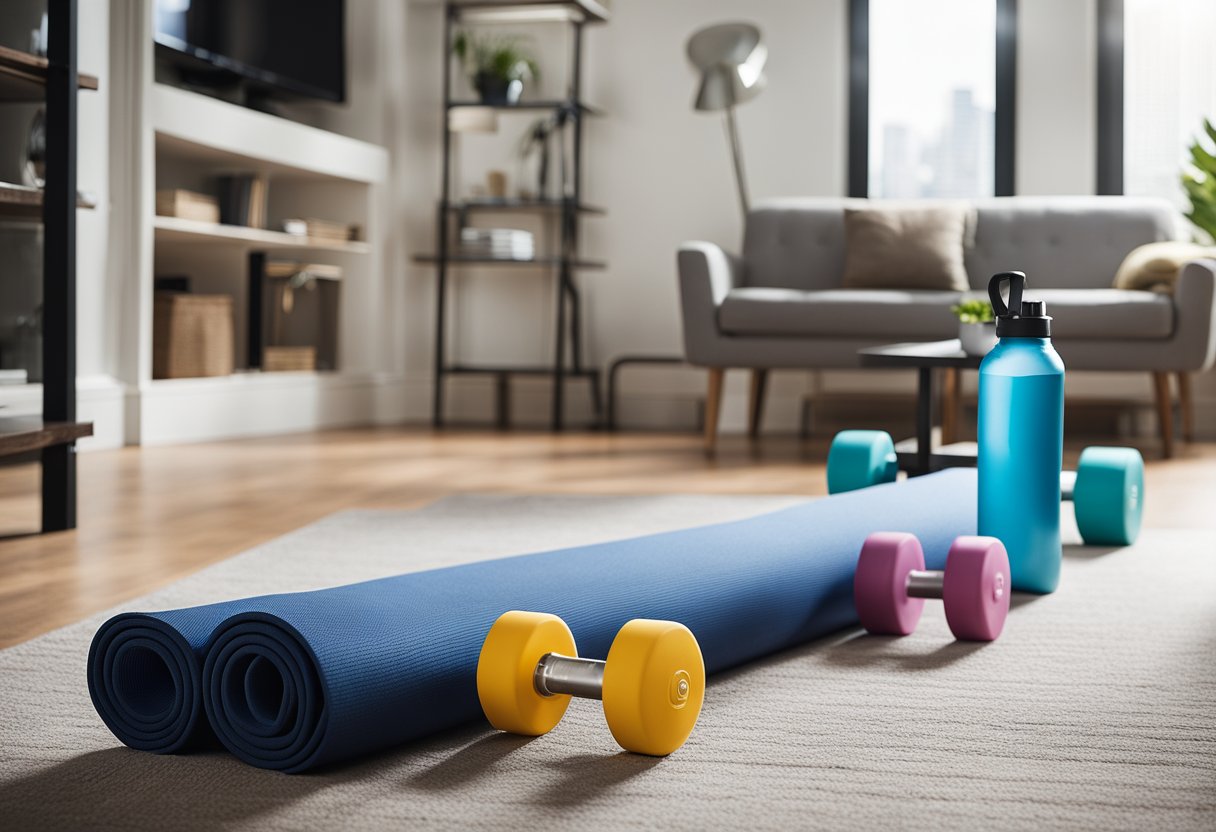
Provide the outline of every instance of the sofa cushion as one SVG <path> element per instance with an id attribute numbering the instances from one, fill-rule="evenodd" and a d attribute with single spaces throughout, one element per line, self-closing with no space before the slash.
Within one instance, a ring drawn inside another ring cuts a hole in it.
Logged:
<path id="1" fill-rule="evenodd" d="M 1053 340 L 1140 340 L 1163 339 L 1172 336 L 1174 325 L 1174 309 L 1171 297 L 1157 292 L 1113 289 L 1027 289 L 1027 299 L 1046 301 L 1048 315 L 1053 316 L 1052 329 Z"/>
<path id="2" fill-rule="evenodd" d="M 733 289 L 719 308 L 719 329 L 729 334 L 808 337 L 862 337 L 930 339 L 952 337 L 957 334 L 957 322 L 949 307 L 960 298 L 960 293 L 948 291 L 915 291 L 872 289 L 807 291 L 757 287 Z"/>
<path id="3" fill-rule="evenodd" d="M 838 290 L 808 291 L 754 287 L 731 290 L 718 310 L 719 330 L 731 335 L 802 337 L 871 337 L 896 341 L 902 339 L 943 339 L 957 336 L 957 321 L 949 308 L 965 295 L 955 292 L 916 290 Z M 1028 290 L 1027 298 L 1046 301 L 1048 314 L 1053 317 L 1053 338 L 1060 340 L 1148 340 L 1169 338 L 1173 331 L 1174 315 L 1171 297 L 1153 292 L 1110 289 Z"/>
<path id="4" fill-rule="evenodd" d="M 902 206 L 845 210 L 846 248 L 843 287 L 850 288 L 919 289 L 965 291 L 969 288 L 964 262 L 964 241 L 972 208 L 961 204 L 932 204 L 915 207 Z"/>
<path id="5" fill-rule="evenodd" d="M 821 198 L 767 199 L 750 210 L 745 226 L 742 255 L 745 265 L 742 285 L 808 290 L 839 288 L 844 266 L 844 207 L 855 201 Z M 864 206 L 865 200 L 857 200 L 856 204 Z"/>

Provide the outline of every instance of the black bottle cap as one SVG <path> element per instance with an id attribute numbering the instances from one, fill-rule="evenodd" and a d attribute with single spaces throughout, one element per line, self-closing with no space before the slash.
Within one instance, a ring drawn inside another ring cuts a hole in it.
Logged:
<path id="1" fill-rule="evenodd" d="M 988 289 L 990 299 L 996 319 L 996 334 L 999 338 L 1010 337 L 1049 338 L 1051 334 L 1051 318 L 1046 315 L 1046 304 L 1042 301 L 1023 301 L 1022 296 L 1026 281 L 1025 274 L 1017 271 L 997 273 L 991 278 Z M 1009 303 L 1005 303 L 1000 290 L 1001 282 L 1009 282 Z"/>

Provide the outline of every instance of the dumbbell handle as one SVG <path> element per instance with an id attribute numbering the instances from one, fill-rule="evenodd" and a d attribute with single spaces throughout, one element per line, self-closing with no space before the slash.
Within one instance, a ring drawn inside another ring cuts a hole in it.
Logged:
<path id="1" fill-rule="evenodd" d="M 537 692 L 543 696 L 565 694 L 583 698 L 602 700 L 605 661 L 566 656 L 554 653 L 550 653 L 543 656 L 537 664 L 534 676 L 534 685 Z"/>
<path id="2" fill-rule="evenodd" d="M 944 572 L 936 570 L 913 570 L 908 573 L 906 585 L 906 592 L 909 597 L 937 599 L 943 599 L 943 590 Z"/>
<path id="3" fill-rule="evenodd" d="M 1077 471 L 1063 470 L 1060 475 L 1061 497 L 1062 501 L 1071 501 L 1073 498 L 1077 476 Z"/>

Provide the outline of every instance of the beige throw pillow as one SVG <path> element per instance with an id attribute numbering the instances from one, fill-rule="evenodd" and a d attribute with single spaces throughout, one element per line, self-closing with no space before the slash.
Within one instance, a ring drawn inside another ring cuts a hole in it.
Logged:
<path id="1" fill-rule="evenodd" d="M 964 245 L 973 209 L 963 204 L 938 205 L 922 207 L 898 207 L 845 209 L 846 256 L 843 283 L 844 288 L 922 289 L 966 291 L 970 288 L 964 264 Z"/>
<path id="2" fill-rule="evenodd" d="M 1128 254 L 1119 268 L 1114 279 L 1114 287 L 1119 289 L 1159 291 L 1171 294 L 1183 265 L 1192 260 L 1206 258 L 1216 258 L 1216 248 L 1183 241 L 1165 241 L 1146 244 L 1138 247 Z"/>

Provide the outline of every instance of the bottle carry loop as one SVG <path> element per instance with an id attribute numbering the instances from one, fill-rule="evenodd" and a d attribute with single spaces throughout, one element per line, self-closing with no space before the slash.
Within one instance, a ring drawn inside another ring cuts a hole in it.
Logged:
<path id="1" fill-rule="evenodd" d="M 1026 278 L 1025 273 L 1018 271 L 1008 271 L 995 274 L 990 280 L 988 290 L 990 301 L 993 308 L 995 317 L 1007 317 L 1020 315 L 1022 299 Z M 1001 292 L 1001 282 L 1009 282 L 1009 301 L 1008 305 L 1004 302 Z"/>

